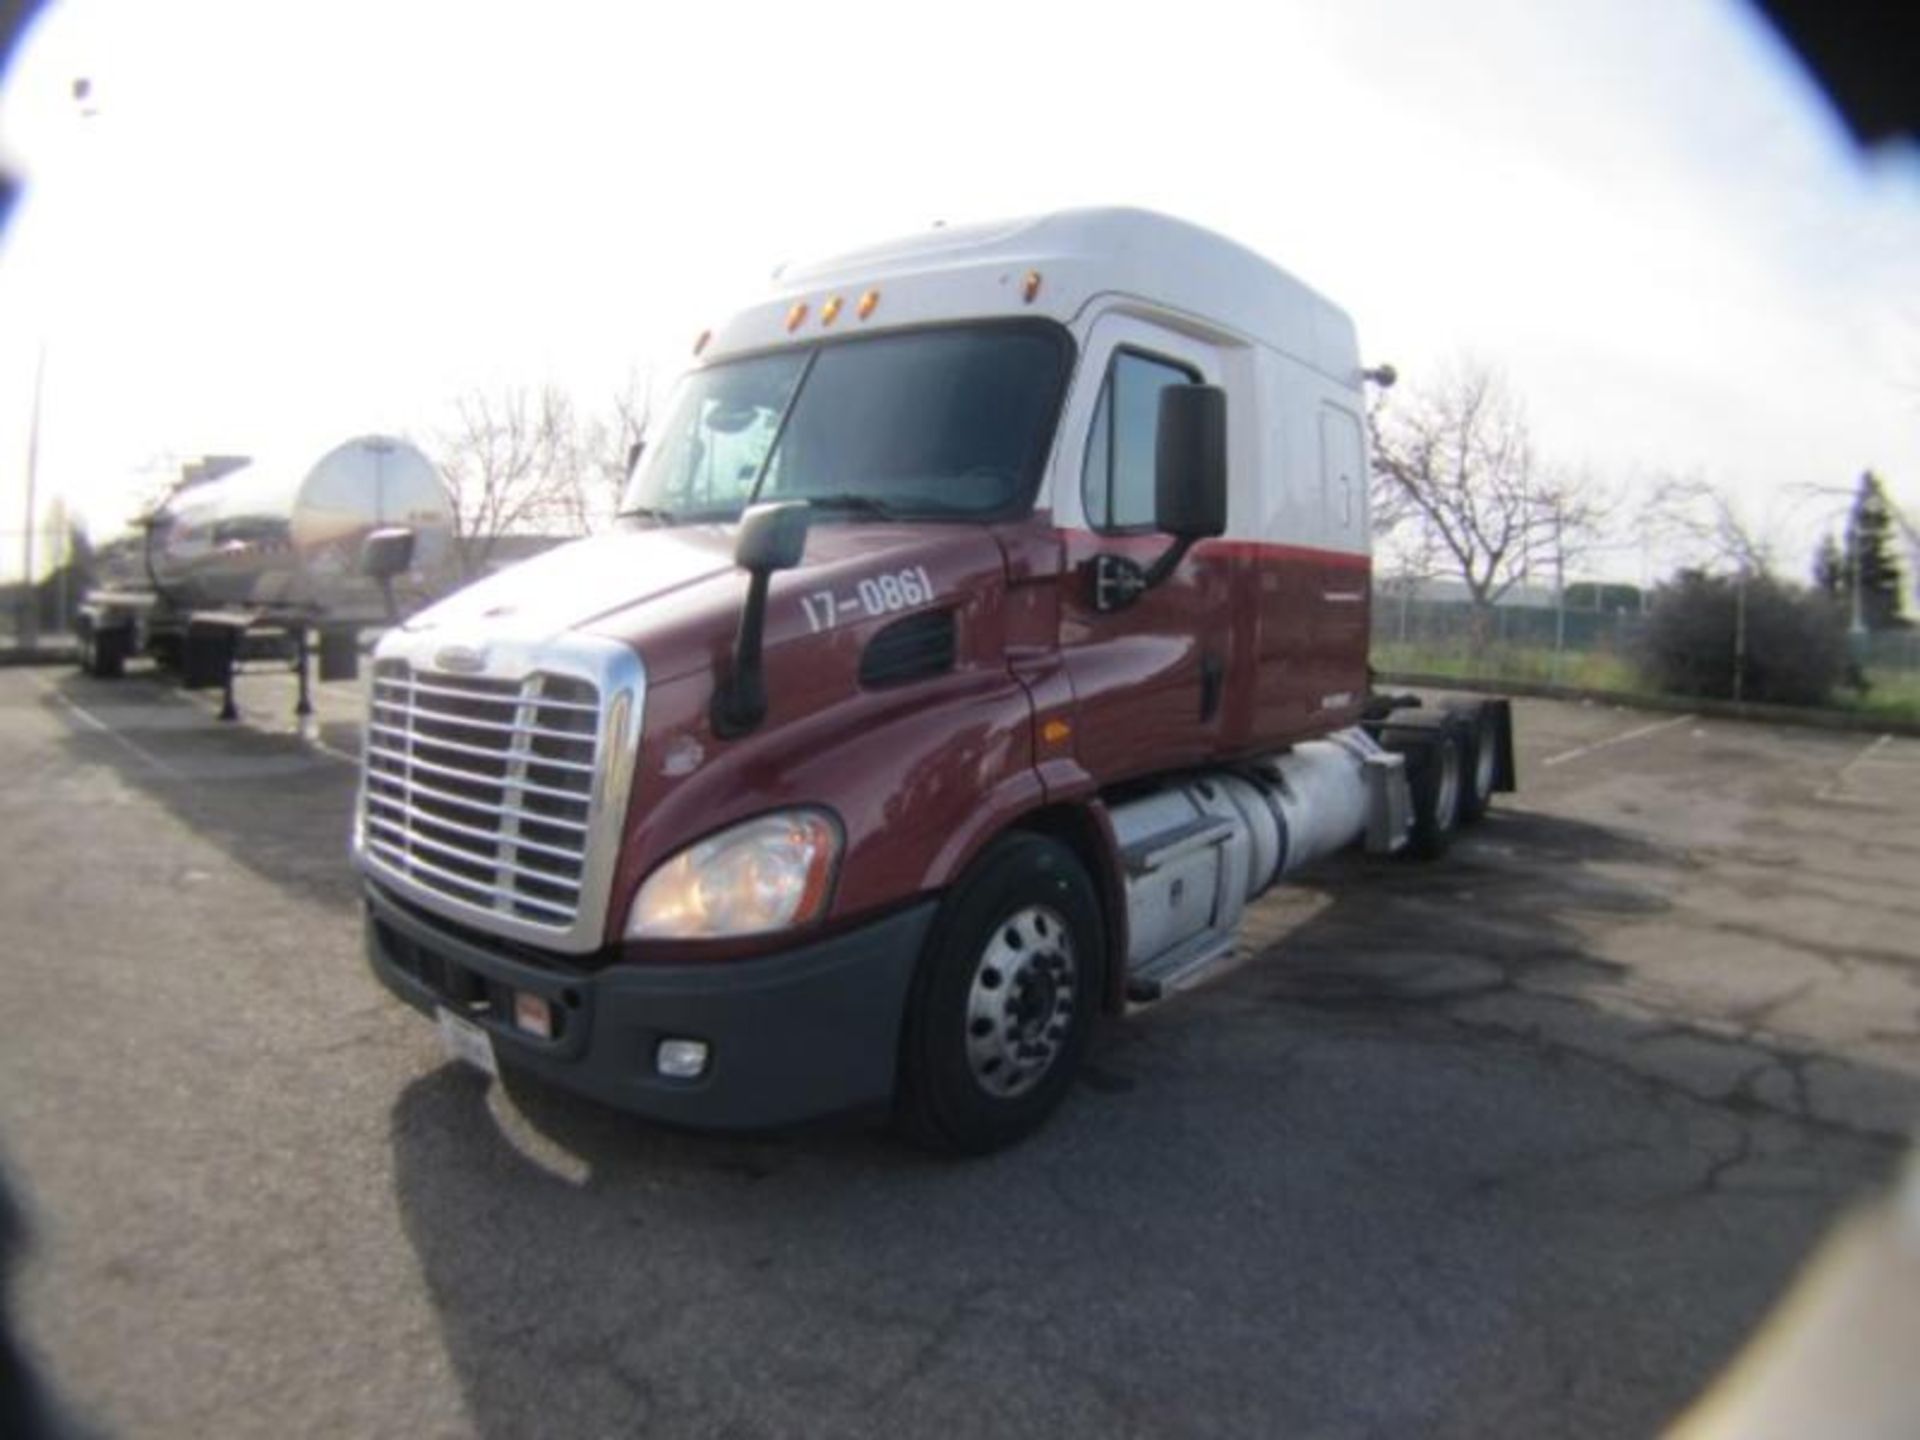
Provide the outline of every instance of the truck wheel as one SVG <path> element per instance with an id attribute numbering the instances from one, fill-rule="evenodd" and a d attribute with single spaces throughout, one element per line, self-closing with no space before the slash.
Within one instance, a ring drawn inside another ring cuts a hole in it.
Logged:
<path id="1" fill-rule="evenodd" d="M 115 627 L 102 631 L 96 631 L 91 640 L 92 667 L 90 673 L 102 679 L 119 679 L 124 675 L 126 660 L 131 647 L 132 631 L 123 627 Z"/>
<path id="2" fill-rule="evenodd" d="M 1068 847 L 1042 836 L 1016 833 L 991 845 L 955 887 L 937 915 L 910 1000 L 901 1056 L 897 1126 L 909 1139 L 936 1149 L 978 1154 L 1000 1149 L 1035 1130 L 1064 1097 L 1084 1056 L 1100 991 L 1104 933 L 1097 896 L 1085 871 Z"/>
<path id="3" fill-rule="evenodd" d="M 1443 856 L 1460 822 L 1464 783 L 1463 747 L 1457 729 L 1449 724 L 1423 733 L 1405 748 L 1413 821 L 1407 852 L 1416 859 L 1431 859 Z"/>
<path id="4" fill-rule="evenodd" d="M 1458 715 L 1458 731 L 1464 748 L 1465 780 L 1460 798 L 1459 823 L 1465 825 L 1478 821 L 1491 807 L 1499 766 L 1499 734 L 1492 709 L 1476 707 Z"/>
<path id="5" fill-rule="evenodd" d="M 114 627 L 100 627 L 83 618 L 76 627 L 78 666 L 82 673 L 91 677 L 111 679 L 118 678 L 124 673 L 124 664 L 128 646 L 126 630 Z"/>

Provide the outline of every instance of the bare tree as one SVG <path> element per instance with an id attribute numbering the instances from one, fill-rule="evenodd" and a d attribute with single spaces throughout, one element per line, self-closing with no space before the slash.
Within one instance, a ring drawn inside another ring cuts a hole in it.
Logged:
<path id="1" fill-rule="evenodd" d="M 451 497 L 464 574 L 473 575 L 484 570 L 502 536 L 513 534 L 579 535 L 588 530 L 591 509 L 584 482 L 587 467 L 574 408 L 565 393 L 550 385 L 533 393 L 515 388 L 495 393 L 474 390 L 454 403 L 454 423 L 438 437 L 437 459 Z"/>
<path id="2" fill-rule="evenodd" d="M 1411 640 L 1413 603 L 1426 582 L 1441 574 L 1443 568 L 1436 538 L 1427 527 L 1409 524 L 1405 516 L 1382 517 L 1375 515 L 1376 538 L 1385 533 L 1391 534 L 1391 542 L 1377 546 L 1374 572 L 1381 596 L 1390 602 L 1393 612 L 1394 639 L 1404 645 Z"/>
<path id="3" fill-rule="evenodd" d="M 1775 561 L 1772 548 L 1727 492 L 1696 473 L 1657 476 L 1638 523 L 1641 538 L 1651 548 L 1675 554 L 1682 565 L 1708 572 L 1752 576 L 1772 575 Z"/>
<path id="4" fill-rule="evenodd" d="M 1697 474 L 1660 476 L 1639 521 L 1644 539 L 1651 547 L 1677 549 L 1693 574 L 1681 574 L 1681 594 L 1689 584 L 1699 586 L 1704 575 L 1731 575 L 1734 601 L 1731 646 L 1731 697 L 1737 702 L 1745 699 L 1749 664 L 1749 592 L 1757 585 L 1778 590 L 1772 583 L 1774 557 L 1770 546 L 1724 490 Z"/>
<path id="5" fill-rule="evenodd" d="M 580 426 L 580 448 L 583 464 L 583 484 L 589 496 L 589 506 L 596 524 L 615 513 L 626 488 L 634 446 L 645 439 L 651 416 L 650 380 L 642 373 L 630 374 L 625 386 L 613 394 L 606 408 L 587 417 Z"/>
<path id="6" fill-rule="evenodd" d="M 1589 476 L 1551 471 L 1539 463 L 1522 408 L 1496 369 L 1468 358 L 1438 373 L 1429 385 L 1399 398 L 1385 397 L 1374 407 L 1372 508 L 1376 524 L 1395 548 L 1438 556 L 1441 571 L 1464 582 L 1475 610 L 1475 643 L 1484 644 L 1492 629 L 1493 606 L 1538 563 L 1561 577 L 1595 538 L 1610 508 Z"/>

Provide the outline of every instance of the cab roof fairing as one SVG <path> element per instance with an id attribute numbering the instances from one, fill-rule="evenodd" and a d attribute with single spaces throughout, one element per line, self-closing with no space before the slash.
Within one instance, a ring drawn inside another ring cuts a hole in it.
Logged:
<path id="1" fill-rule="evenodd" d="M 1094 209 L 975 226 L 945 228 L 782 269 L 771 295 L 734 315 L 714 331 L 700 362 L 843 335 L 992 318 L 1042 317 L 1072 327 L 1091 302 L 1104 295 L 1128 297 L 1154 309 L 1186 314 L 1295 358 L 1343 386 L 1357 388 L 1361 379 L 1354 326 L 1346 313 L 1269 260 L 1211 231 L 1142 209 Z M 870 290 L 880 295 L 870 319 L 858 319 L 858 304 Z M 823 324 L 824 306 L 835 297 L 842 303 L 832 324 Z M 1040 276 L 1031 301 L 1025 294 L 1029 273 Z M 789 325 L 796 305 L 807 306 L 803 319 Z"/>

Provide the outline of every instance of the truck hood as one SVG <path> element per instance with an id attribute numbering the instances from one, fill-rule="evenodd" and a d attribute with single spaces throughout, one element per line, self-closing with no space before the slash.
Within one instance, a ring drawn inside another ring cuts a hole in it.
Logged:
<path id="1" fill-rule="evenodd" d="M 732 571 L 732 528 L 712 525 L 610 534 L 565 544 L 465 587 L 409 619 L 402 628 L 410 632 L 429 630 L 509 629 L 534 641 L 584 626 L 603 616 L 645 600 L 664 596 Z"/>
<path id="2" fill-rule="evenodd" d="M 711 667 L 731 648 L 745 597 L 747 578 L 732 562 L 735 525 L 701 525 L 625 532 L 567 544 L 458 591 L 405 623 L 409 632 L 444 630 L 450 640 L 506 633 L 535 644 L 568 631 L 586 631 L 619 641 L 640 652 L 655 680 Z M 809 533 L 802 566 L 773 576 L 765 638 L 769 651 L 795 641 L 845 634 L 848 640 L 893 614 L 869 613 L 861 603 L 860 580 L 913 567 L 934 593 L 929 602 L 955 604 L 990 576 L 1004 578 L 1003 552 L 985 526 L 904 522 L 816 523 Z M 800 597 L 830 592 L 844 599 L 829 619 L 823 600 L 805 604 Z"/>

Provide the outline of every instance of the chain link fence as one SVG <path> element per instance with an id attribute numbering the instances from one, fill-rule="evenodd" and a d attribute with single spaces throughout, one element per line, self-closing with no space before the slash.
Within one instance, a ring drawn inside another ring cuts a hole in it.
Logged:
<path id="1" fill-rule="evenodd" d="M 23 532 L 17 527 L 0 530 L 0 556 L 7 557 L 0 569 L 14 578 L 0 585 L 0 659 L 16 659 L 48 649 L 58 655 L 71 648 L 72 617 L 90 581 L 70 564 L 65 547 L 44 533 L 35 534 L 33 562 L 36 584 L 23 586 L 17 578 L 25 557 Z"/>
<path id="2" fill-rule="evenodd" d="M 1644 628 L 1644 616 L 1636 611 L 1609 612 L 1500 604 L 1486 622 L 1485 644 L 1498 647 L 1629 653 Z M 1375 594 L 1372 613 L 1374 643 L 1436 650 L 1448 654 L 1463 654 L 1475 647 L 1477 614 L 1470 603 Z"/>
<path id="3" fill-rule="evenodd" d="M 1375 664 L 1384 671 L 1552 681 L 1601 689 L 1630 688 L 1635 676 L 1635 657 L 1648 619 L 1639 609 L 1594 610 L 1532 605 L 1498 605 L 1483 621 L 1469 602 L 1425 599 L 1380 590 L 1373 599 L 1372 632 Z M 1863 667 L 1871 672 L 1920 675 L 1920 627 L 1869 633 L 1858 640 Z"/>

